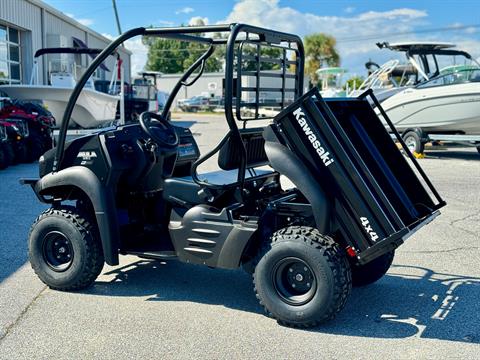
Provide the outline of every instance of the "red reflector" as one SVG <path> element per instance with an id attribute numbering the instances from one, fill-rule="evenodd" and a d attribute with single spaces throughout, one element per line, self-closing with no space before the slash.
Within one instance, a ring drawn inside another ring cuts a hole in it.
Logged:
<path id="1" fill-rule="evenodd" d="M 355 250 L 355 249 L 350 246 L 349 245 L 346 249 L 347 254 L 351 257 L 356 257 L 357 255 L 356 251 Z"/>

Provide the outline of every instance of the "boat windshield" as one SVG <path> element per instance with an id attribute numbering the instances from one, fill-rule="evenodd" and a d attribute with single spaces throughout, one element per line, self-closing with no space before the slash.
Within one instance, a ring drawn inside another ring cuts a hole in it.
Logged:
<path id="1" fill-rule="evenodd" d="M 321 82 L 321 90 L 326 90 L 332 88 L 342 88 L 342 81 L 343 75 L 348 71 L 342 68 L 336 67 L 331 68 L 322 68 L 317 70 L 317 74 Z"/>
<path id="2" fill-rule="evenodd" d="M 480 82 L 480 67 L 468 67 L 462 66 L 455 68 L 451 68 L 443 73 L 425 82 L 418 85 L 417 88 L 425 88 L 437 86 L 460 84 L 472 82 Z"/>
<path id="3" fill-rule="evenodd" d="M 429 82 L 430 80 L 437 79 L 441 75 L 454 74 L 464 70 L 466 71 L 479 69 L 480 65 L 471 57 L 465 52 L 454 50 L 438 50 L 433 52 L 423 51 L 416 53 L 414 52 L 407 54 L 411 63 L 415 66 L 422 76 L 419 82 Z"/>

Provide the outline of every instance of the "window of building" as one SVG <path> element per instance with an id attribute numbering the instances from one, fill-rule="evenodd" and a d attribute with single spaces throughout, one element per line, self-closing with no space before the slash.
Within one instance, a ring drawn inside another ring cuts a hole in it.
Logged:
<path id="1" fill-rule="evenodd" d="M 21 62 L 20 39 L 20 35 L 19 30 L 8 26 L 0 25 L 0 84 L 17 84 L 21 82 Z"/>

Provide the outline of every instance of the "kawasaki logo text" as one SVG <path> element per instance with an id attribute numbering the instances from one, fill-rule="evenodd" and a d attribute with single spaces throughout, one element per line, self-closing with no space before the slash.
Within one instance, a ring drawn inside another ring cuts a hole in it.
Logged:
<path id="1" fill-rule="evenodd" d="M 334 159 L 330 159 L 330 153 L 323 148 L 320 142 L 312 131 L 305 118 L 304 117 L 305 115 L 300 107 L 293 112 L 298 123 L 316 151 L 320 158 L 323 162 L 325 166 L 328 166 L 334 162 Z"/>

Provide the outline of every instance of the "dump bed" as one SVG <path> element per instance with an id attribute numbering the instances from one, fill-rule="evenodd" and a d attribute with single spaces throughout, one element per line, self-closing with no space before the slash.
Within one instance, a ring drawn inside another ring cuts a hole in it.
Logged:
<path id="1" fill-rule="evenodd" d="M 366 98 L 368 96 L 372 97 L 371 101 L 380 106 L 370 91 L 361 97 L 352 99 L 341 98 L 324 100 L 316 89 L 312 89 L 275 117 L 274 121 L 284 142 L 309 167 L 319 184 L 334 202 L 333 231 L 339 232 L 342 237 L 356 252 L 360 262 L 365 263 L 378 256 L 397 247 L 411 234 L 439 214 L 438 209 L 446 204 L 442 199 L 403 142 L 401 138 L 392 125 L 392 129 L 407 154 L 409 161 L 401 153 Z"/>

